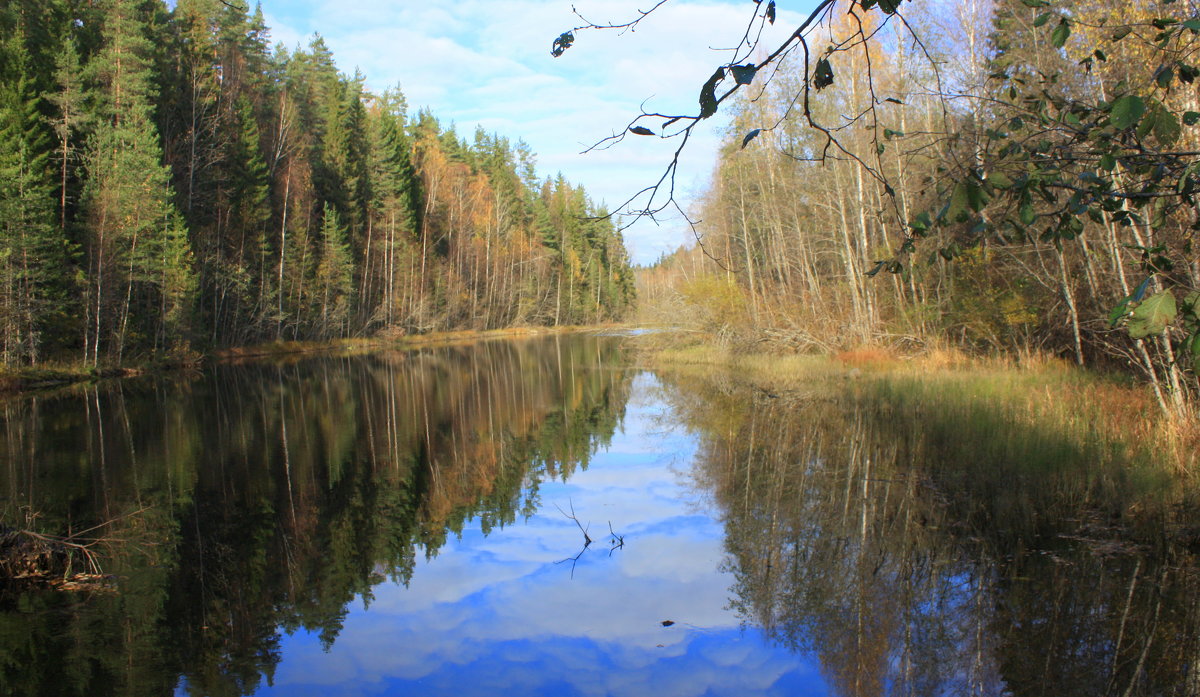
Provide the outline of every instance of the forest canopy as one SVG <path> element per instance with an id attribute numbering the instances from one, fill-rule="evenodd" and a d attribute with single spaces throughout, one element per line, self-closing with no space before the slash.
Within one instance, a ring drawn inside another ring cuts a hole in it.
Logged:
<path id="1" fill-rule="evenodd" d="M 363 74 L 342 74 L 319 34 L 305 48 L 272 47 L 262 13 L 239 0 L 178 0 L 171 9 L 160 0 L 15 0 L 0 7 L 0 353 L 7 366 L 35 364 L 49 357 L 82 358 L 91 365 L 271 340 L 320 339 L 445 329 L 591 323 L 619 318 L 633 301 L 632 273 L 622 237 L 605 210 L 562 176 L 539 180 L 529 146 L 479 129 L 465 138 L 425 109 L 412 114 L 399 87 L 372 93 Z"/>

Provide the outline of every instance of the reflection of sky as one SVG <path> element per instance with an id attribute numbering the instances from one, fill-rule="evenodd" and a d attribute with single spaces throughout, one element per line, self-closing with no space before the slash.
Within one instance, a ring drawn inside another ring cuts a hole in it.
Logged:
<path id="1" fill-rule="evenodd" d="M 544 483 L 541 496 L 543 509 L 524 524 L 518 523 L 485 537 L 475 529 L 448 543 L 433 560 L 418 562 L 409 587 L 388 583 L 376 587 L 368 612 L 358 603 L 350 608 L 342 632 L 326 654 L 316 635 L 301 631 L 282 640 L 283 657 L 274 676 L 274 685 L 258 694 L 339 696 L 383 694 L 476 695 L 654 695 L 664 697 L 703 695 L 826 695 L 815 666 L 783 650 L 766 645 L 757 629 L 742 631 L 736 614 L 726 609 L 731 578 L 717 570 L 723 557 L 721 524 L 701 512 L 679 472 L 694 456 L 695 442 L 681 432 L 663 432 L 656 417 L 664 407 L 648 398 L 653 378 L 638 377 L 624 426 L 609 448 L 567 483 Z M 582 536 L 574 523 L 557 511 L 555 505 L 574 512 L 596 541 L 572 569 L 569 559 L 581 550 Z M 625 547 L 609 554 L 608 525 L 625 537 Z"/>

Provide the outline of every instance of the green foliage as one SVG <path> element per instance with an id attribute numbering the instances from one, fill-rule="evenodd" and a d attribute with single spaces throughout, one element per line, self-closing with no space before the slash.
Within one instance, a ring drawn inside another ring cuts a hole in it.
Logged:
<path id="1" fill-rule="evenodd" d="M 699 323 L 702 328 L 716 332 L 733 328 L 741 328 L 746 318 L 747 300 L 739 286 L 728 275 L 708 274 L 696 278 L 679 288 L 683 298 L 700 313 Z"/>
<path id="2" fill-rule="evenodd" d="M 562 299 L 573 322 L 619 317 L 631 302 L 632 282 L 622 240 L 610 221 L 564 222 L 581 231 L 569 254 L 554 255 L 538 240 L 536 176 L 528 146 L 483 133 L 471 145 L 426 112 L 411 122 L 400 90 L 371 95 L 361 74 L 343 75 L 319 35 L 303 50 L 272 49 L 261 10 L 217 0 L 108 0 L 92 3 L 26 0 L 0 6 L 0 73 L 4 120 L 0 124 L 0 166 L 5 168 L 2 224 L 27 235 L 7 236 L 0 251 L 9 296 L 29 299 L 4 317 L 7 341 L 2 360 L 12 364 L 81 351 L 92 364 L 186 349 L 261 341 L 555 322 Z M 543 283 L 568 278 L 569 297 L 546 294 Z M 598 212 L 586 202 L 563 214 L 587 219 Z"/>
<path id="3" fill-rule="evenodd" d="M 1127 324 L 1127 329 L 1131 337 L 1136 339 L 1161 334 L 1174 319 L 1177 313 L 1174 295 L 1167 291 L 1161 291 L 1138 303 L 1131 312 Z"/>

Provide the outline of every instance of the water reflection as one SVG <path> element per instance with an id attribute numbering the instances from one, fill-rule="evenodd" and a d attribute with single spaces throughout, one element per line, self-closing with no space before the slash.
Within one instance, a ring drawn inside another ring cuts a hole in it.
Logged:
<path id="1" fill-rule="evenodd" d="M 762 627 L 774 641 L 819 661 L 821 673 L 838 695 L 1200 695 L 1200 587 L 1195 547 L 1177 531 L 1188 508 L 1112 486 L 1102 495 L 1083 477 L 1073 490 L 1067 477 L 1014 477 L 1010 471 L 973 471 L 969 461 L 939 462 L 946 445 L 873 405 L 854 404 L 849 398 L 793 399 L 721 386 L 709 380 L 684 380 L 667 393 L 679 413 L 702 437 L 695 473 L 700 488 L 713 492 L 723 518 L 736 607 L 748 623 Z M 967 456 L 994 446 L 985 442 L 958 442 L 953 450 Z M 1020 437 L 1000 430 L 996 438 Z"/>
<path id="2" fill-rule="evenodd" d="M 1012 451 L 966 438 L 951 444 L 941 431 L 898 418 L 877 404 L 845 398 L 799 399 L 750 391 L 715 380 L 633 374 L 618 336 L 500 342 L 399 353 L 219 367 L 187 381 L 131 382 L 3 403 L 0 513 L 59 533 L 113 521 L 101 529 L 116 539 L 105 569 L 119 576 L 120 593 L 68 594 L 13 584 L 0 589 L 0 695 L 493 695 L 987 695 L 1200 695 L 1200 598 L 1191 508 L 1105 472 L 1070 485 L 1084 463 L 1066 463 L 1067 478 L 1012 463 L 966 466 L 973 453 Z M 597 542 L 581 551 L 582 532 L 560 509 L 573 512 Z M 615 550 L 605 540 L 610 528 L 627 542 Z M 942 408 L 945 423 L 966 419 Z"/>
<path id="3" fill-rule="evenodd" d="M 329 649 L 340 634 L 352 599 L 373 602 L 373 589 L 386 578 L 406 584 L 423 557 L 436 555 L 449 538 L 476 527 L 485 534 L 534 510 L 542 483 L 586 467 L 595 450 L 613 436 L 625 407 L 631 377 L 622 370 L 618 340 L 501 342 L 354 358 L 324 358 L 283 365 L 221 366 L 190 382 L 123 383 L 52 398 L 25 398 L 4 403 L 3 451 L 8 455 L 0 490 L 4 520 L 23 520 L 34 511 L 39 529 L 61 533 L 114 520 L 105 530 L 115 541 L 106 570 L 120 577 L 121 593 L 82 597 L 18 587 L 7 589 L 0 603 L 0 693 L 26 695 L 170 694 L 181 675 L 193 695 L 248 695 L 271 680 L 281 655 L 281 635 L 304 628 Z"/>

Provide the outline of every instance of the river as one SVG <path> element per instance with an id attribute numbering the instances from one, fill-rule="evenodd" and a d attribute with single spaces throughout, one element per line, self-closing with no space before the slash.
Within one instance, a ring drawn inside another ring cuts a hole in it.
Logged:
<path id="1" fill-rule="evenodd" d="M 879 408 L 828 394 L 778 396 L 718 375 L 692 376 L 640 369 L 626 336 L 559 336 L 215 366 L 183 377 L 124 380 L 43 395 L 21 395 L 1 404 L 0 520 L 92 544 L 71 566 L 101 578 L 72 591 L 17 580 L 0 584 L 0 695 L 656 695 L 1200 695 L 1200 594 L 1192 499 L 1146 481 L 1070 486 L 1052 473 L 963 474 L 963 447 L 948 445 Z"/>

